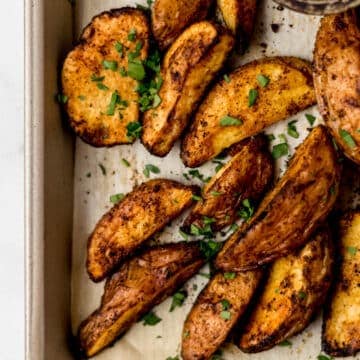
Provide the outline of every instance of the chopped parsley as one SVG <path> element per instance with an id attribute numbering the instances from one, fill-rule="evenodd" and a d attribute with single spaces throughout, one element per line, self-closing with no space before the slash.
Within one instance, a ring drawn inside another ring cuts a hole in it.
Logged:
<path id="1" fill-rule="evenodd" d="M 136 39 L 136 29 L 132 28 L 129 32 L 127 37 L 129 41 L 134 42 Z"/>
<path id="2" fill-rule="evenodd" d="M 182 290 L 175 293 L 172 298 L 172 303 L 169 311 L 171 312 L 177 307 L 181 307 L 183 304 L 188 295 L 186 291 Z"/>
<path id="3" fill-rule="evenodd" d="M 189 337 L 190 333 L 190 331 L 189 330 L 185 330 L 183 334 L 183 338 L 185 338 Z"/>
<path id="4" fill-rule="evenodd" d="M 316 120 L 316 117 L 311 114 L 305 114 L 305 116 L 311 127 L 314 124 Z"/>
<path id="5" fill-rule="evenodd" d="M 120 97 L 117 91 L 115 91 L 114 93 L 113 91 L 111 98 L 110 103 L 106 112 L 107 115 L 114 115 L 116 107 L 116 106 L 119 102 L 120 101 Z"/>
<path id="6" fill-rule="evenodd" d="M 254 206 L 252 206 L 250 200 L 248 199 L 244 199 L 242 202 L 242 207 L 238 212 L 239 217 L 247 221 L 253 216 L 254 212 Z"/>
<path id="7" fill-rule="evenodd" d="M 261 87 L 265 88 L 269 83 L 270 81 L 270 79 L 266 76 L 262 74 L 259 74 L 257 77 L 257 81 Z"/>
<path id="8" fill-rule="evenodd" d="M 83 95 L 79 95 L 78 98 L 80 101 L 85 101 L 86 99 L 87 98 Z"/>
<path id="9" fill-rule="evenodd" d="M 146 326 L 146 325 L 153 326 L 159 323 L 162 319 L 157 316 L 154 312 L 150 312 L 144 316 L 143 319 L 143 325 Z"/>
<path id="10" fill-rule="evenodd" d="M 289 151 L 288 144 L 285 142 L 275 145 L 274 146 L 272 150 L 272 155 L 274 159 L 278 159 L 283 156 L 287 155 Z"/>
<path id="11" fill-rule="evenodd" d="M 68 100 L 68 96 L 60 93 L 57 96 L 57 101 L 61 104 L 66 104 Z"/>
<path id="12" fill-rule="evenodd" d="M 206 241 L 202 240 L 201 242 L 200 240 L 200 249 L 202 253 L 207 260 L 209 260 L 215 256 L 220 250 L 222 246 L 222 244 L 218 242 L 211 240 Z"/>
<path id="13" fill-rule="evenodd" d="M 105 177 L 106 175 L 106 169 L 103 164 L 99 163 L 98 165 L 101 170 L 102 173 Z"/>
<path id="14" fill-rule="evenodd" d="M 220 119 L 220 125 L 223 126 L 235 126 L 242 125 L 243 123 L 243 121 L 239 119 L 232 117 L 228 115 L 226 115 Z"/>
<path id="15" fill-rule="evenodd" d="M 224 274 L 224 278 L 228 280 L 231 280 L 235 278 L 236 277 L 236 273 L 234 272 L 225 272 Z"/>
<path id="16" fill-rule="evenodd" d="M 299 138 L 299 134 L 295 125 L 297 122 L 297 120 L 292 120 L 294 121 L 290 121 L 287 126 L 287 131 L 288 135 L 289 135 L 294 138 Z"/>
<path id="17" fill-rule="evenodd" d="M 234 223 L 230 226 L 229 230 L 233 232 L 237 231 L 239 227 L 236 223 Z"/>
<path id="18" fill-rule="evenodd" d="M 304 299 L 308 296 L 307 295 L 305 292 L 301 291 L 299 291 L 298 296 L 302 301 Z"/>
<path id="19" fill-rule="evenodd" d="M 216 197 L 221 195 L 224 193 L 216 191 L 211 191 L 210 195 L 211 193 L 211 195 Z"/>
<path id="20" fill-rule="evenodd" d="M 211 179 L 209 178 L 205 178 L 203 174 L 200 173 L 198 169 L 193 169 L 195 170 L 189 170 L 189 174 L 192 178 L 196 178 L 202 181 L 203 182 L 207 182 Z"/>
<path id="21" fill-rule="evenodd" d="M 182 230 L 180 228 L 179 233 L 184 240 L 188 240 L 188 234 Z"/>
<path id="22" fill-rule="evenodd" d="M 100 82 L 97 82 L 97 87 L 98 89 L 106 91 L 110 89 L 107 87 L 107 86 Z"/>
<path id="23" fill-rule="evenodd" d="M 197 195 L 193 194 L 192 197 L 193 200 L 196 201 L 202 201 L 203 200 L 202 197 L 201 197 Z"/>
<path id="24" fill-rule="evenodd" d="M 140 81 L 144 79 L 146 74 L 145 69 L 143 63 L 139 60 L 133 60 L 128 62 L 128 68 L 127 72 L 128 76 L 136 80 Z"/>
<path id="25" fill-rule="evenodd" d="M 224 81 L 227 83 L 230 83 L 231 79 L 230 78 L 227 74 L 224 74 L 223 79 L 224 77 Z"/>
<path id="26" fill-rule="evenodd" d="M 102 82 L 105 78 L 105 76 L 100 76 L 102 77 L 95 75 L 97 74 L 92 74 L 90 79 L 92 80 L 90 81 L 97 82 Z"/>
<path id="27" fill-rule="evenodd" d="M 357 254 L 358 249 L 355 247 L 349 246 L 347 247 L 346 248 L 346 249 L 349 254 L 353 255 L 353 256 Z"/>
<path id="28" fill-rule="evenodd" d="M 220 302 L 222 306 L 222 310 L 228 310 L 230 307 L 230 302 L 226 299 L 221 300 Z"/>
<path id="29" fill-rule="evenodd" d="M 124 166 L 129 167 L 130 167 L 130 163 L 124 158 L 123 157 L 121 161 Z"/>
<path id="30" fill-rule="evenodd" d="M 111 195 L 110 198 L 110 202 L 114 203 L 112 204 L 117 204 L 119 202 L 124 199 L 125 195 L 123 193 L 119 193 L 117 194 Z"/>
<path id="31" fill-rule="evenodd" d="M 226 321 L 231 319 L 231 315 L 230 311 L 226 310 L 222 310 L 224 311 L 221 311 L 220 315 L 222 319 L 226 320 Z"/>
<path id="32" fill-rule="evenodd" d="M 277 345 L 284 347 L 292 346 L 292 344 L 289 340 L 285 340 L 281 342 Z"/>
<path id="33" fill-rule="evenodd" d="M 124 50 L 123 44 L 118 41 L 116 41 L 115 46 L 114 44 L 116 51 L 120 54 L 118 55 L 123 56 Z"/>
<path id="34" fill-rule="evenodd" d="M 104 60 L 102 63 L 103 68 L 107 70 L 109 70 L 116 71 L 118 67 L 118 65 L 117 61 Z"/>
<path id="35" fill-rule="evenodd" d="M 131 139 L 132 140 L 140 137 L 142 128 L 142 125 L 139 123 L 141 122 L 131 122 L 126 126 L 127 130 L 127 137 Z"/>
<path id="36" fill-rule="evenodd" d="M 217 165 L 214 170 L 215 170 L 216 174 L 224 165 L 225 164 L 220 161 L 218 160 L 213 160 L 212 162 L 217 164 Z"/>
<path id="37" fill-rule="evenodd" d="M 273 142 L 271 141 L 275 140 L 275 136 L 272 134 L 268 134 L 266 135 L 269 142 Z"/>
<path id="38" fill-rule="evenodd" d="M 159 174 L 160 173 L 160 169 L 156 166 L 151 164 L 146 164 L 144 169 L 143 171 L 143 175 L 144 173 L 145 177 L 149 178 L 151 173 L 155 174 Z"/>
<path id="39" fill-rule="evenodd" d="M 128 73 L 127 72 L 125 68 L 124 67 L 120 67 L 119 70 L 119 72 L 122 77 L 126 77 Z"/>
<path id="40" fill-rule="evenodd" d="M 349 147 L 352 148 L 356 147 L 356 144 L 353 138 L 349 132 L 343 129 L 339 129 L 339 134 L 343 140 L 344 140 Z"/>
<path id="41" fill-rule="evenodd" d="M 248 96 L 248 106 L 251 107 L 254 105 L 257 99 L 258 95 L 258 91 L 255 89 L 250 89 Z"/>
<path id="42" fill-rule="evenodd" d="M 317 360 L 333 360 L 333 357 L 329 356 L 331 357 L 321 354 L 317 356 Z"/>

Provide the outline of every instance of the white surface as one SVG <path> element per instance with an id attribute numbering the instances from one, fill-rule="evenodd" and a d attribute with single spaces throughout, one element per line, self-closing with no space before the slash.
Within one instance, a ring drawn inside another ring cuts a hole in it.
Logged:
<path id="1" fill-rule="evenodd" d="M 23 0 L 1 1 L 0 24 L 0 40 L 2 50 L 0 58 L 0 111 L 1 115 L 0 126 L 0 220 L 1 227 L 0 254 L 0 337 L 1 341 L 0 360 L 18 360 L 24 358 L 24 215 L 24 117 L 23 84 L 24 80 L 23 31 L 24 22 L 23 7 Z"/>

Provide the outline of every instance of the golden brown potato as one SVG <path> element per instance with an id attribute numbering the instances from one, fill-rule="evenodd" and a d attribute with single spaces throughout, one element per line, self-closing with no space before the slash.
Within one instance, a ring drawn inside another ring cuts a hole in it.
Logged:
<path id="1" fill-rule="evenodd" d="M 189 242 L 157 246 L 146 250 L 141 254 L 133 258 L 121 266 L 120 270 L 107 280 L 100 308 L 93 313 L 80 325 L 79 334 L 80 345 L 83 352 L 89 357 L 94 355 L 112 343 L 134 323 L 173 292 L 198 271 L 205 262 L 197 243 Z"/>
<path id="2" fill-rule="evenodd" d="M 347 157 L 360 164 L 360 46 L 360 29 L 355 10 L 350 10 L 344 13 L 326 16 L 322 19 L 316 40 L 314 55 L 315 68 L 314 75 L 314 82 L 319 108 L 322 115 L 333 136 Z"/>
<path id="3" fill-rule="evenodd" d="M 211 4 L 213 0 L 194 0 L 190 1 L 182 0 L 155 0 L 155 1 L 152 11 L 152 31 L 157 42 L 161 50 L 163 50 L 171 45 L 180 34 L 189 26 L 195 22 L 204 20 L 208 13 Z"/>
<path id="4" fill-rule="evenodd" d="M 335 287 L 329 304 L 325 307 L 322 339 L 323 349 L 326 353 L 332 356 L 354 356 L 360 349 L 360 248 L 360 211 L 347 213 L 340 221 L 338 246 L 339 260 L 338 269 L 335 269 Z"/>
<path id="5" fill-rule="evenodd" d="M 138 66 L 137 61 L 146 59 L 148 53 L 150 28 L 147 19 L 142 11 L 131 8 L 123 8 L 103 13 L 95 17 L 85 29 L 78 44 L 68 55 L 64 63 L 62 71 L 62 91 L 67 100 L 65 105 L 71 126 L 77 134 L 86 142 L 94 146 L 113 146 L 113 145 L 133 142 L 135 138 L 129 135 L 127 128 L 129 123 L 138 121 L 139 117 L 138 94 L 135 90 L 138 81 L 133 78 L 142 74 L 136 70 Z M 127 58 L 130 53 L 134 54 L 135 59 L 132 63 Z M 121 75 L 121 71 L 127 71 L 127 76 Z"/>
<path id="6" fill-rule="evenodd" d="M 245 37 L 247 43 L 253 32 L 256 11 L 257 5 L 257 0 L 217 0 L 217 5 L 220 11 L 224 21 L 226 25 L 232 32 L 236 38 L 237 42 L 243 43 L 243 37 Z"/>
<path id="7" fill-rule="evenodd" d="M 305 244 L 319 224 L 323 222 L 331 210 L 336 200 L 338 192 L 340 177 L 340 165 L 330 135 L 324 126 L 320 125 L 312 130 L 303 143 L 299 146 L 290 162 L 288 169 L 272 191 L 264 199 L 247 227 L 241 228 L 229 238 L 215 260 L 216 266 L 223 271 L 241 271 L 252 269 L 286 255 Z"/>
<path id="8" fill-rule="evenodd" d="M 244 313 L 258 285 L 262 275 L 260 270 L 246 272 L 227 274 L 219 273 L 214 276 L 199 295 L 186 320 L 184 325 L 182 337 L 182 348 L 181 355 L 184 360 L 195 360 L 210 359 L 211 355 L 217 350 L 226 339 L 231 330 L 239 320 Z"/>
<path id="9" fill-rule="evenodd" d="M 158 179 L 145 182 L 131 192 L 120 202 L 113 206 L 113 208 L 102 217 L 91 234 L 88 243 L 87 269 L 90 277 L 93 281 L 100 281 L 108 275 L 128 256 L 137 248 L 168 223 L 175 218 L 184 210 L 190 206 L 192 202 L 192 197 L 196 190 L 195 187 L 183 185 L 177 182 L 165 179 Z"/>
<path id="10" fill-rule="evenodd" d="M 192 126 L 182 142 L 181 156 L 185 165 L 189 167 L 196 167 L 219 154 L 222 150 L 243 139 L 261 132 L 266 127 L 314 104 L 316 99 L 312 83 L 311 66 L 305 61 L 300 59 L 275 57 L 251 62 L 237 69 L 229 75 L 230 81 L 222 80 L 213 87 L 197 111 Z M 266 78 L 258 79 L 261 74 L 270 80 L 267 84 L 263 82 Z M 228 118 L 238 120 L 231 123 Z"/>
<path id="11" fill-rule="evenodd" d="M 143 120 L 142 142 L 151 153 L 160 156 L 165 156 L 171 149 L 176 141 L 181 135 L 209 84 L 220 70 L 224 64 L 233 46 L 233 37 L 221 27 L 207 21 L 203 21 L 192 25 L 180 35 L 170 48 L 165 56 L 161 72 L 163 81 L 159 94 L 161 101 L 159 106 L 145 112 Z"/>
<path id="12" fill-rule="evenodd" d="M 329 230 L 326 226 L 317 231 L 310 241 L 298 252 L 276 260 L 272 266 L 264 289 L 243 331 L 238 343 L 241 350 L 252 353 L 266 350 L 278 344 L 288 338 L 302 331 L 311 321 L 315 313 L 323 304 L 330 285 L 332 275 L 333 255 L 332 241 Z"/>
<path id="13" fill-rule="evenodd" d="M 231 152 L 235 154 L 227 164 L 219 170 L 205 187 L 202 192 L 202 200 L 197 203 L 185 221 L 184 225 L 186 230 L 192 223 L 201 228 L 204 226 L 203 221 L 204 216 L 215 220 L 211 225 L 213 230 L 219 230 L 235 221 L 237 216 L 237 211 L 241 205 L 242 201 L 246 199 L 255 200 L 259 199 L 273 179 L 273 163 L 271 155 L 268 150 L 266 137 L 263 134 L 256 137 L 247 139 L 236 145 L 236 149 L 231 149 Z"/>

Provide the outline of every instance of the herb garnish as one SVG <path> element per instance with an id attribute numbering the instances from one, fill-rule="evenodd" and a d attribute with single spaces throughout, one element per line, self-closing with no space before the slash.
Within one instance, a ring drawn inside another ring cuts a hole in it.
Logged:
<path id="1" fill-rule="evenodd" d="M 140 122 L 131 122 L 126 126 L 127 130 L 127 137 L 132 140 L 140 137 L 142 128 L 142 124 L 141 126 Z"/>
<path id="2" fill-rule="evenodd" d="M 253 216 L 254 212 L 254 206 L 252 206 L 250 200 L 248 199 L 244 199 L 242 202 L 242 207 L 238 212 L 239 217 L 247 221 Z"/>
<path id="3" fill-rule="evenodd" d="M 111 195 L 110 198 L 110 202 L 114 203 L 112 204 L 117 204 L 119 202 L 124 199 L 125 195 L 123 193 L 119 193 L 117 194 Z"/>
<path id="4" fill-rule="evenodd" d="M 224 81 L 227 83 L 230 83 L 231 79 L 230 78 L 227 74 L 224 74 L 223 79 L 224 77 Z"/>
<path id="5" fill-rule="evenodd" d="M 224 278 L 228 280 L 231 280 L 235 278 L 236 277 L 236 273 L 234 272 L 225 272 L 224 274 Z"/>
<path id="6" fill-rule="evenodd" d="M 257 99 L 258 95 L 258 91 L 255 89 L 250 89 L 248 96 L 248 106 L 251 107 L 254 105 Z"/>
<path id="7" fill-rule="evenodd" d="M 287 130 L 288 135 L 289 135 L 294 138 L 299 138 L 299 134 L 295 125 L 297 122 L 297 120 L 293 120 L 288 123 Z"/>
<path id="8" fill-rule="evenodd" d="M 129 31 L 128 36 L 129 37 L 127 37 L 129 41 L 133 41 L 132 42 L 136 40 L 136 30 L 137 29 L 133 28 Z"/>
<path id="9" fill-rule="evenodd" d="M 150 312 L 144 316 L 143 319 L 143 324 L 144 326 L 148 325 L 153 326 L 159 323 L 162 319 L 157 316 L 154 312 Z"/>
<path id="10" fill-rule="evenodd" d="M 118 41 L 116 41 L 115 46 L 114 44 L 116 50 L 122 58 L 123 54 L 124 49 L 123 44 Z"/>
<path id="11" fill-rule="evenodd" d="M 350 148 L 352 148 L 356 147 L 356 144 L 353 138 L 349 132 L 343 129 L 339 129 L 339 134 L 342 138 L 347 144 Z"/>
<path id="12" fill-rule="evenodd" d="M 313 127 L 314 122 L 315 124 L 316 118 L 316 117 L 311 114 L 305 114 L 305 116 L 308 121 L 311 127 L 312 125 Z"/>
<path id="13" fill-rule="evenodd" d="M 148 178 L 150 177 L 150 173 L 158 174 L 160 173 L 160 169 L 156 166 L 151 164 L 146 164 L 144 170 L 143 169 L 143 174 Z"/>
<path id="14" fill-rule="evenodd" d="M 118 67 L 118 65 L 117 61 L 104 60 L 102 63 L 103 68 L 107 70 L 109 70 L 116 71 Z"/>
<path id="15" fill-rule="evenodd" d="M 123 157 L 121 161 L 124 166 L 129 167 L 130 167 L 130 163 L 124 158 Z"/>
<path id="16" fill-rule="evenodd" d="M 60 92 L 57 96 L 57 101 L 61 104 L 66 104 L 68 100 L 68 96 L 63 94 L 60 94 Z"/>
<path id="17" fill-rule="evenodd" d="M 277 345 L 284 347 L 288 346 L 292 346 L 292 344 L 289 340 L 285 340 L 281 342 Z"/>
<path id="18" fill-rule="evenodd" d="M 262 74 L 260 74 L 257 76 L 257 80 L 260 86 L 264 88 L 265 87 L 269 84 L 270 80 L 268 77 Z"/>
<path id="19" fill-rule="evenodd" d="M 349 247 L 346 247 L 347 252 L 351 254 L 352 255 L 356 255 L 358 250 L 357 248 L 352 246 L 347 246 Z"/>
<path id="20" fill-rule="evenodd" d="M 106 169 L 103 164 L 99 163 L 98 165 L 101 170 L 102 173 L 105 177 L 106 175 Z"/>
<path id="21" fill-rule="evenodd" d="M 169 311 L 171 312 L 177 307 L 181 307 L 183 304 L 188 295 L 186 291 L 182 290 L 175 293 L 172 298 L 172 303 Z"/>
<path id="22" fill-rule="evenodd" d="M 220 125 L 223 126 L 233 126 L 242 125 L 243 123 L 243 121 L 234 117 L 227 115 L 226 115 L 220 119 Z"/>
<path id="23" fill-rule="evenodd" d="M 275 145 L 274 146 L 272 150 L 272 155 L 274 159 L 278 159 L 283 156 L 288 154 L 289 148 L 288 149 L 288 144 L 285 142 Z"/>

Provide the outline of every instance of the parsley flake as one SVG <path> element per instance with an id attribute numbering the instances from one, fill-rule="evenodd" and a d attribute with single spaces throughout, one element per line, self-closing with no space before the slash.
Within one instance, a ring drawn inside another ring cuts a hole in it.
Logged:
<path id="1" fill-rule="evenodd" d="M 274 159 L 278 159 L 283 156 L 287 155 L 289 151 L 288 145 L 285 141 L 284 143 L 281 143 L 274 146 L 272 150 L 272 155 Z"/>
<path id="2" fill-rule="evenodd" d="M 222 319 L 226 320 L 226 321 L 231 319 L 231 315 L 230 311 L 226 310 L 222 310 L 224 311 L 221 311 L 220 315 Z"/>
<path id="3" fill-rule="evenodd" d="M 285 340 L 281 342 L 277 345 L 284 347 L 291 346 L 292 346 L 292 344 L 289 340 Z"/>
<path id="4" fill-rule="evenodd" d="M 228 115 L 226 115 L 220 119 L 220 125 L 223 126 L 235 126 L 242 125 L 243 123 L 243 121 L 241 120 Z"/>
<path id="5" fill-rule="evenodd" d="M 346 248 L 346 249 L 349 254 L 353 255 L 353 256 L 357 254 L 358 249 L 355 247 L 349 246 L 347 247 Z"/>
<path id="6" fill-rule="evenodd" d="M 257 77 L 257 81 L 261 87 L 265 88 L 269 83 L 270 81 L 269 77 L 266 76 L 262 74 L 259 74 Z"/>
<path id="7" fill-rule="evenodd" d="M 58 94 L 57 97 L 57 101 L 61 104 L 66 104 L 68 100 L 68 96 L 63 94 Z"/>
<path id="8" fill-rule="evenodd" d="M 150 164 L 146 164 L 144 170 L 143 169 L 143 174 L 148 178 L 150 177 L 150 173 L 157 174 L 161 173 L 160 172 L 160 170 L 157 166 Z"/>
<path id="9" fill-rule="evenodd" d="M 134 139 L 139 138 L 141 133 L 142 127 L 143 126 L 139 123 L 141 122 L 131 122 L 126 126 L 127 130 L 127 137 L 133 140 Z"/>
<path id="10" fill-rule="evenodd" d="M 248 96 L 248 107 L 252 107 L 256 102 L 258 95 L 258 91 L 255 89 L 250 89 Z"/>
<path id="11" fill-rule="evenodd" d="M 290 121 L 287 126 L 287 131 L 288 135 L 289 135 L 294 138 L 299 138 L 299 134 L 295 125 L 297 121 L 298 120 L 292 120 L 294 121 Z"/>
<path id="12" fill-rule="evenodd" d="M 110 202 L 113 202 L 111 203 L 116 204 L 124 199 L 125 195 L 123 193 L 120 193 L 112 195 L 110 197 Z"/>
<path id="13" fill-rule="evenodd" d="M 314 124 L 316 120 L 316 117 L 311 114 L 305 114 L 305 116 L 311 127 Z"/>
<path id="14" fill-rule="evenodd" d="M 224 77 L 224 81 L 227 83 L 230 83 L 231 79 L 230 78 L 227 74 L 224 74 L 223 79 Z"/>
<path id="15" fill-rule="evenodd" d="M 118 65 L 117 61 L 104 60 L 102 63 L 103 68 L 107 70 L 109 70 L 116 71 L 118 67 Z"/>
<path id="16" fill-rule="evenodd" d="M 123 157 L 121 161 L 124 166 L 129 167 L 130 167 L 130 165 L 129 161 L 128 161 L 124 158 Z"/>
<path id="17" fill-rule="evenodd" d="M 100 82 L 97 83 L 97 88 L 104 91 L 110 90 L 109 89 L 107 86 Z"/>
<path id="18" fill-rule="evenodd" d="M 105 177 L 106 175 L 106 169 L 103 164 L 99 163 L 98 165 L 101 170 L 102 173 Z"/>
<path id="19" fill-rule="evenodd" d="M 225 272 L 224 274 L 224 278 L 228 280 L 231 280 L 235 278 L 236 277 L 236 273 L 234 272 Z"/>
<path id="20" fill-rule="evenodd" d="M 353 138 L 349 132 L 343 129 L 339 129 L 339 134 L 343 140 L 344 140 L 349 147 L 352 148 L 356 147 L 356 144 Z"/>
<path id="21" fill-rule="evenodd" d="M 307 296 L 307 294 L 305 292 L 301 291 L 298 293 L 298 297 L 302 300 L 306 298 Z"/>
<path id="22" fill-rule="evenodd" d="M 159 323 L 162 319 L 157 316 L 154 312 L 150 312 L 144 316 L 143 319 L 143 325 L 146 326 L 146 325 L 153 326 Z"/>
<path id="23" fill-rule="evenodd" d="M 127 37 L 129 41 L 134 42 L 136 39 L 136 29 L 133 28 L 129 31 L 128 36 L 129 37 Z"/>
<path id="24" fill-rule="evenodd" d="M 186 291 L 182 290 L 175 293 L 172 298 L 172 303 L 169 311 L 172 312 L 176 307 L 180 307 L 182 306 L 184 302 L 187 297 L 188 296 Z"/>
<path id="25" fill-rule="evenodd" d="M 244 199 L 242 202 L 242 208 L 240 209 L 238 213 L 239 217 L 247 221 L 253 216 L 254 212 L 254 206 L 252 206 L 250 200 L 248 199 Z"/>
<path id="26" fill-rule="evenodd" d="M 136 80 L 140 81 L 144 79 L 146 74 L 145 71 L 145 69 L 141 61 L 133 60 L 135 61 L 129 61 L 128 66 L 128 70 L 127 72 L 128 76 Z"/>

